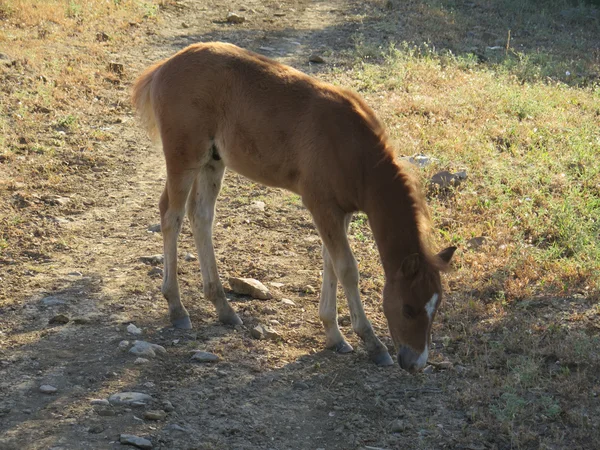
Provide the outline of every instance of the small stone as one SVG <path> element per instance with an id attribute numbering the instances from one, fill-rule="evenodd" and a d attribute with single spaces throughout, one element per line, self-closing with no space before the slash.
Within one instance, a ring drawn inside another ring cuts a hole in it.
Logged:
<path id="1" fill-rule="evenodd" d="M 321 64 L 325 63 L 325 60 L 318 54 L 314 53 L 309 56 L 309 61 L 313 63 Z"/>
<path id="2" fill-rule="evenodd" d="M 155 357 L 157 353 L 161 354 L 165 354 L 167 353 L 165 348 L 159 345 L 151 343 L 144 341 L 137 340 L 133 342 L 134 346 L 129 349 L 129 352 L 135 355 L 143 357 Z"/>
<path id="3" fill-rule="evenodd" d="M 266 202 L 258 201 L 253 201 L 250 206 L 251 208 L 256 209 L 260 211 L 265 211 L 266 204 L 264 203 Z"/>
<path id="4" fill-rule="evenodd" d="M 165 400 L 162 402 L 163 410 L 167 412 L 171 412 L 175 410 L 175 408 L 169 400 Z"/>
<path id="5" fill-rule="evenodd" d="M 425 167 L 429 165 L 433 162 L 437 161 L 437 159 L 424 155 L 416 155 L 408 157 L 403 157 L 402 159 L 410 163 L 419 167 Z"/>
<path id="6" fill-rule="evenodd" d="M 231 288 L 235 293 L 243 295 L 249 295 L 254 298 L 265 300 L 272 298 L 272 296 L 266 287 L 260 281 L 253 279 L 249 278 L 245 278 L 229 277 L 229 283 Z"/>
<path id="7" fill-rule="evenodd" d="M 47 394 L 51 394 L 56 393 L 58 389 L 56 387 L 49 385 L 42 385 L 39 387 L 39 391 L 42 393 Z"/>
<path id="8" fill-rule="evenodd" d="M 56 306 L 63 305 L 67 302 L 57 297 L 53 296 L 49 296 L 42 299 L 40 302 L 43 306 Z"/>
<path id="9" fill-rule="evenodd" d="M 478 236 L 480 237 L 475 237 L 468 240 L 467 243 L 467 247 L 471 248 L 476 249 L 480 247 L 486 243 L 487 239 L 487 238 L 483 236 Z"/>
<path id="10" fill-rule="evenodd" d="M 88 428 L 88 432 L 92 434 L 98 434 L 103 432 L 106 428 L 107 427 L 103 424 L 94 424 Z"/>
<path id="11" fill-rule="evenodd" d="M 79 277 L 83 276 L 82 272 L 77 271 L 74 271 L 67 274 L 70 276 L 77 277 Z"/>
<path id="12" fill-rule="evenodd" d="M 156 233 L 161 232 L 161 225 L 159 222 L 158 224 L 154 224 L 149 226 L 147 229 L 149 232 Z"/>
<path id="13" fill-rule="evenodd" d="M 428 374 L 432 374 L 434 371 L 434 367 L 432 365 L 428 365 L 423 369 L 423 373 Z"/>
<path id="14" fill-rule="evenodd" d="M 304 390 L 309 389 L 309 387 L 307 383 L 300 381 L 298 381 L 293 383 L 293 388 L 296 389 Z"/>
<path id="15" fill-rule="evenodd" d="M 396 433 L 401 433 L 407 430 L 409 428 L 408 427 L 405 421 L 401 420 L 396 420 L 391 424 L 390 428 L 391 432 Z"/>
<path id="16" fill-rule="evenodd" d="M 152 401 L 152 397 L 147 394 L 135 392 L 123 392 L 111 395 L 108 400 L 109 400 L 110 404 L 117 406 L 126 405 L 130 405 L 135 402 L 146 404 Z"/>
<path id="17" fill-rule="evenodd" d="M 105 406 L 109 406 L 110 404 L 110 402 L 106 399 L 93 399 L 90 401 L 91 405 Z"/>
<path id="18" fill-rule="evenodd" d="M 146 364 L 150 362 L 151 361 L 145 358 L 138 357 L 134 362 L 135 365 L 142 365 Z"/>
<path id="19" fill-rule="evenodd" d="M 165 426 L 165 430 L 170 432 L 175 431 L 187 433 L 188 431 L 187 429 L 177 424 L 169 424 L 166 428 Z"/>
<path id="20" fill-rule="evenodd" d="M 100 32 L 96 34 L 96 40 L 100 42 L 105 42 L 110 40 L 110 36 L 106 33 L 104 32 Z"/>
<path id="21" fill-rule="evenodd" d="M 351 321 L 350 316 L 346 315 L 338 317 L 338 324 L 341 326 L 347 326 L 351 325 Z"/>
<path id="22" fill-rule="evenodd" d="M 285 286 L 285 284 L 280 282 L 269 282 L 270 285 L 276 288 L 281 288 Z"/>
<path id="23" fill-rule="evenodd" d="M 133 324 L 129 324 L 127 327 L 127 332 L 131 334 L 138 335 L 142 334 L 142 330 Z"/>
<path id="24" fill-rule="evenodd" d="M 163 264 L 164 260 L 164 255 L 160 254 L 155 255 L 145 256 L 140 257 L 140 261 L 145 264 L 157 266 Z"/>
<path id="25" fill-rule="evenodd" d="M 111 407 L 110 406 L 108 407 L 101 407 L 95 408 L 95 413 L 102 417 L 112 417 L 116 415 L 116 411 Z"/>
<path id="26" fill-rule="evenodd" d="M 282 298 L 281 303 L 290 306 L 295 306 L 295 303 L 291 300 L 286 298 Z"/>
<path id="27" fill-rule="evenodd" d="M 152 449 L 152 442 L 147 439 L 143 438 L 133 435 L 125 434 L 121 434 L 119 440 L 121 444 L 133 445 L 134 446 L 143 449 Z"/>
<path id="28" fill-rule="evenodd" d="M 73 319 L 73 323 L 81 325 L 90 324 L 92 320 L 91 319 L 90 317 L 82 316 L 81 317 L 77 317 Z"/>
<path id="29" fill-rule="evenodd" d="M 315 403 L 315 405 L 317 408 L 322 410 L 327 409 L 327 403 L 325 400 L 321 399 L 317 399 Z"/>
<path id="30" fill-rule="evenodd" d="M 163 269 L 159 267 L 155 267 L 148 271 L 148 275 L 152 277 L 162 277 L 164 272 L 163 273 Z"/>
<path id="31" fill-rule="evenodd" d="M 154 421 L 163 420 L 166 416 L 166 412 L 162 410 L 147 410 L 149 411 L 145 411 L 143 415 L 144 419 L 149 420 L 156 420 Z"/>
<path id="32" fill-rule="evenodd" d="M 128 340 L 123 340 L 119 342 L 118 346 L 119 350 L 125 350 L 129 347 L 130 343 Z"/>
<path id="33" fill-rule="evenodd" d="M 257 339 L 264 339 L 264 331 L 262 326 L 260 325 L 258 325 L 250 330 L 250 334 L 252 338 Z"/>
<path id="34" fill-rule="evenodd" d="M 263 326 L 264 334 L 266 338 L 274 341 L 278 341 L 283 340 L 283 338 L 280 333 L 273 329 L 269 327 Z"/>
<path id="35" fill-rule="evenodd" d="M 220 361 L 220 357 L 217 355 L 209 352 L 201 351 L 195 351 L 194 355 L 190 358 L 194 361 L 201 362 L 208 362 L 212 363 Z"/>
<path id="36" fill-rule="evenodd" d="M 305 293 L 310 294 L 315 294 L 316 292 L 315 288 L 311 285 L 306 285 L 304 289 Z"/>
<path id="37" fill-rule="evenodd" d="M 188 262 L 195 261 L 197 260 L 197 257 L 193 254 L 188 252 L 188 253 L 185 254 L 184 259 L 184 260 Z"/>
<path id="38" fill-rule="evenodd" d="M 184 22 L 183 21 L 181 25 L 183 28 L 187 28 L 186 29 L 190 27 L 190 25 L 188 23 Z"/>
<path id="39" fill-rule="evenodd" d="M 431 178 L 430 182 L 438 189 L 444 189 L 448 188 L 452 186 L 455 187 L 459 185 L 463 180 L 467 178 L 466 171 L 461 171 L 454 174 L 447 171 L 442 171 L 437 173 Z"/>
<path id="40" fill-rule="evenodd" d="M 53 317 L 49 320 L 49 324 L 67 324 L 70 320 L 67 316 L 63 314 L 60 314 Z"/>
<path id="41" fill-rule="evenodd" d="M 244 16 L 231 12 L 229 12 L 226 17 L 226 21 L 229 23 L 235 24 L 239 24 L 244 23 L 246 19 Z"/>

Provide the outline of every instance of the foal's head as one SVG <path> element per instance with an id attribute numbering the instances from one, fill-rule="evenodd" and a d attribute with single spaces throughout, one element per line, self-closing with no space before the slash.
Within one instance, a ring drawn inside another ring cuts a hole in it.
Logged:
<path id="1" fill-rule="evenodd" d="M 436 255 L 426 256 L 419 254 L 409 255 L 403 259 L 396 274 L 387 280 L 383 293 L 383 307 L 393 341 L 398 351 L 398 362 L 403 369 L 411 371 L 421 369 L 427 361 L 432 322 L 442 299 L 442 290 L 440 272 L 448 266 L 456 247 L 448 247 Z"/>

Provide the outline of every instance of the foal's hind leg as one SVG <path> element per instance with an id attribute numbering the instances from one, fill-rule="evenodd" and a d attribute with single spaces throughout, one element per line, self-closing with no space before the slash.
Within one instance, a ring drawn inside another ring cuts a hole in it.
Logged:
<path id="1" fill-rule="evenodd" d="M 337 320 L 337 278 L 332 261 L 325 245 L 323 245 L 322 253 L 324 266 L 323 275 L 323 280 L 319 308 L 319 315 L 325 329 L 326 337 L 326 347 L 334 350 L 340 353 L 348 353 L 353 351 L 352 346 L 346 342 L 339 328 Z M 351 213 L 345 219 L 346 230 L 351 220 Z"/>
<path id="2" fill-rule="evenodd" d="M 219 319 L 222 323 L 235 325 L 243 323 L 228 302 L 225 295 L 218 273 L 212 238 L 212 228 L 215 211 L 216 200 L 219 193 L 224 172 L 224 163 L 220 160 L 211 159 L 206 165 L 202 167 L 196 177 L 188 203 L 188 215 L 192 228 L 195 242 L 199 257 L 203 281 L 204 296 L 213 303 L 216 308 Z"/>
<path id="3" fill-rule="evenodd" d="M 185 205 L 195 175 L 190 171 L 182 174 L 168 173 L 166 186 L 160 200 L 159 206 L 161 218 L 161 228 L 164 246 L 164 274 L 162 292 L 168 303 L 170 318 L 173 325 L 178 328 L 188 329 L 192 327 L 188 312 L 181 302 L 177 274 L 177 242 L 185 212 Z"/>
<path id="4" fill-rule="evenodd" d="M 326 205 L 322 201 L 317 205 L 307 205 L 313 216 L 316 225 L 332 261 L 334 270 L 347 296 L 353 329 L 361 338 L 365 344 L 369 356 L 377 365 L 391 365 L 393 362 L 386 347 L 375 335 L 371 324 L 365 315 L 358 287 L 359 275 L 357 263 L 353 255 L 347 238 L 344 215 L 335 205 Z"/>

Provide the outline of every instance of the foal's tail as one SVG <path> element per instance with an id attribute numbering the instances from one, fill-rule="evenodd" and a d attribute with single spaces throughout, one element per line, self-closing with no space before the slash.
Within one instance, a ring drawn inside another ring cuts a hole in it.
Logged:
<path id="1" fill-rule="evenodd" d="M 159 131 L 152 99 L 151 92 L 152 82 L 157 71 L 162 65 L 162 63 L 157 63 L 144 71 L 135 82 L 132 91 L 132 102 L 137 112 L 144 127 L 153 141 L 159 141 Z"/>

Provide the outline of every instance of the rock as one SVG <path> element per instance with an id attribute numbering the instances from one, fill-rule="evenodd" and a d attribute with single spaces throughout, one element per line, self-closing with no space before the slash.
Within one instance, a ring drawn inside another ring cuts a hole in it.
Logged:
<path id="1" fill-rule="evenodd" d="M 327 403 L 325 400 L 321 399 L 317 399 L 315 403 L 315 406 L 319 409 L 323 410 L 327 409 Z"/>
<path id="2" fill-rule="evenodd" d="M 83 276 L 82 272 L 76 271 L 74 271 L 67 274 L 70 276 L 77 277 L 81 277 Z"/>
<path id="3" fill-rule="evenodd" d="M 197 257 L 193 254 L 188 252 L 188 253 L 185 254 L 184 259 L 184 260 L 188 262 L 195 261 L 197 260 Z"/>
<path id="4" fill-rule="evenodd" d="M 276 288 L 281 288 L 285 286 L 285 284 L 280 282 L 269 282 L 270 285 Z"/>
<path id="5" fill-rule="evenodd" d="M 96 414 L 97 414 L 102 417 L 112 417 L 116 415 L 116 411 L 111 407 L 110 406 L 106 407 L 101 406 L 96 408 L 95 409 Z"/>
<path id="6" fill-rule="evenodd" d="M 197 350 L 191 358 L 193 361 L 202 362 L 210 362 L 212 363 L 220 361 L 220 357 L 217 355 L 209 352 L 201 351 Z"/>
<path id="7" fill-rule="evenodd" d="M 432 365 L 428 365 L 423 369 L 423 373 L 428 374 L 432 374 L 434 371 L 434 367 Z"/>
<path id="8" fill-rule="evenodd" d="M 131 334 L 138 335 L 142 334 L 142 330 L 133 324 L 129 324 L 127 327 L 127 332 Z"/>
<path id="9" fill-rule="evenodd" d="M 478 236 L 480 237 L 475 237 L 468 240 L 466 245 L 470 248 L 476 249 L 484 245 L 487 240 L 487 238 L 483 236 Z"/>
<path id="10" fill-rule="evenodd" d="M 247 20 L 244 16 L 231 12 L 229 12 L 226 17 L 226 21 L 229 23 L 235 24 L 239 24 L 243 23 Z"/>
<path id="11" fill-rule="evenodd" d="M 137 340 L 133 342 L 133 347 L 129 349 L 129 352 L 135 355 L 143 357 L 155 357 L 157 353 L 162 354 L 166 354 L 166 349 L 160 345 L 154 344 L 145 341 Z"/>
<path id="12" fill-rule="evenodd" d="M 100 42 L 105 42 L 110 40 L 110 36 L 106 33 L 104 32 L 100 32 L 96 34 L 96 40 Z"/>
<path id="13" fill-rule="evenodd" d="M 296 389 L 304 390 L 309 389 L 309 387 L 307 383 L 301 381 L 297 381 L 293 383 L 293 388 Z"/>
<path id="14" fill-rule="evenodd" d="M 56 206 L 64 206 L 68 204 L 71 200 L 70 198 L 56 195 L 46 195 L 40 198 L 45 203 L 49 205 Z"/>
<path id="15" fill-rule="evenodd" d="M 80 316 L 82 317 L 77 317 L 73 319 L 73 323 L 81 325 L 90 324 L 92 321 L 90 317 L 84 316 Z"/>
<path id="16" fill-rule="evenodd" d="M 92 434 L 98 434 L 103 432 L 106 428 L 107 427 L 103 424 L 102 425 L 101 423 L 92 425 L 88 428 L 88 432 Z"/>
<path id="17" fill-rule="evenodd" d="M 306 285 L 304 289 L 305 293 L 310 294 L 315 294 L 316 292 L 315 288 L 311 285 Z"/>
<path id="18" fill-rule="evenodd" d="M 39 387 L 39 391 L 42 393 L 47 394 L 51 394 L 56 393 L 58 389 L 56 387 L 49 385 L 42 385 Z"/>
<path id="19" fill-rule="evenodd" d="M 166 416 L 166 412 L 162 410 L 149 410 L 144 412 L 143 417 L 144 419 L 149 420 L 156 420 L 154 421 L 163 420 Z"/>
<path id="20" fill-rule="evenodd" d="M 265 211 L 266 204 L 264 203 L 266 202 L 258 201 L 253 201 L 250 206 L 251 208 L 256 209 L 260 211 Z"/>
<path id="21" fill-rule="evenodd" d="M 396 420 L 391 424 L 390 429 L 390 431 L 394 433 L 401 433 L 405 431 L 409 428 L 405 421 L 401 420 Z"/>
<path id="22" fill-rule="evenodd" d="M 142 365 L 146 364 L 150 362 L 148 359 L 139 357 L 134 361 L 135 366 L 136 365 Z"/>
<path id="23" fill-rule="evenodd" d="M 243 295 L 249 295 L 254 298 L 265 300 L 272 298 L 272 296 L 266 287 L 259 281 L 254 279 L 248 278 L 243 278 L 229 277 L 229 283 L 231 288 L 235 293 Z"/>
<path id="24" fill-rule="evenodd" d="M 59 314 L 51 318 L 48 323 L 51 324 L 67 324 L 70 320 L 67 316 L 63 314 Z"/>
<path id="25" fill-rule="evenodd" d="M 110 404 L 110 402 L 106 399 L 93 399 L 89 402 L 93 405 L 104 406 L 109 406 Z"/>
<path id="26" fill-rule="evenodd" d="M 341 326 L 347 326 L 351 325 L 351 320 L 350 316 L 346 315 L 338 317 L 338 324 Z"/>
<path id="27" fill-rule="evenodd" d="M 125 434 L 121 434 L 119 440 L 121 444 L 133 445 L 134 446 L 143 449 L 152 449 L 152 444 L 150 440 L 133 435 Z"/>
<path id="28" fill-rule="evenodd" d="M 152 401 L 152 397 L 147 394 L 135 392 L 123 392 L 111 395 L 108 399 L 111 405 L 118 406 L 126 405 L 130 405 L 135 402 L 139 403 L 146 404 Z"/>
<path id="29" fill-rule="evenodd" d="M 157 266 L 163 264 L 164 260 L 164 255 L 160 254 L 155 254 L 157 255 L 144 256 L 140 257 L 140 261 L 145 264 Z"/>
<path id="30" fill-rule="evenodd" d="M 182 432 L 187 433 L 188 431 L 187 429 L 177 424 L 169 424 L 166 428 L 165 426 L 165 431 L 171 432 L 174 431 Z"/>
<path id="31" fill-rule="evenodd" d="M 282 298 L 281 303 L 290 306 L 295 306 L 295 303 L 291 300 L 286 298 Z"/>
<path id="32" fill-rule="evenodd" d="M 403 157 L 402 159 L 410 163 L 419 167 L 425 167 L 429 165 L 433 162 L 437 161 L 437 159 L 424 155 L 416 155 L 408 157 Z"/>
<path id="33" fill-rule="evenodd" d="M 47 307 L 63 305 L 66 303 L 65 300 L 63 300 L 57 297 L 53 296 L 49 296 L 44 298 L 40 300 L 40 303 L 44 306 L 49 306 Z"/>
<path id="34" fill-rule="evenodd" d="M 183 28 L 187 28 L 186 29 L 190 27 L 190 25 L 188 23 L 184 22 L 183 21 L 181 25 Z"/>
<path id="35" fill-rule="evenodd" d="M 431 178 L 430 183 L 435 187 L 440 190 L 445 189 L 451 187 L 455 187 L 459 185 L 463 180 L 467 178 L 466 171 L 461 171 L 454 174 L 447 171 L 442 171 L 437 173 Z"/>
<path id="36" fill-rule="evenodd" d="M 320 64 L 326 63 L 325 62 L 325 60 L 319 55 L 315 53 L 314 53 L 309 56 L 309 62 Z"/>
<path id="37" fill-rule="evenodd" d="M 163 410 L 167 412 L 171 412 L 175 410 L 174 406 L 172 404 L 169 400 L 165 400 L 162 402 Z"/>
<path id="38" fill-rule="evenodd" d="M 252 338 L 257 339 L 264 339 L 264 331 L 262 326 L 260 325 L 258 325 L 250 330 L 250 334 Z"/>
<path id="39" fill-rule="evenodd" d="M 147 229 L 149 232 L 156 233 L 161 232 L 161 225 L 159 222 L 158 224 L 154 224 L 149 226 Z"/>
<path id="40" fill-rule="evenodd" d="M 123 340 L 119 342 L 118 346 L 119 350 L 121 350 L 123 351 L 127 349 L 130 344 L 129 341 L 125 340 Z"/>
<path id="41" fill-rule="evenodd" d="M 155 267 L 148 271 L 148 275 L 152 277 L 162 277 L 164 272 L 163 273 L 163 269 L 159 267 Z"/>

